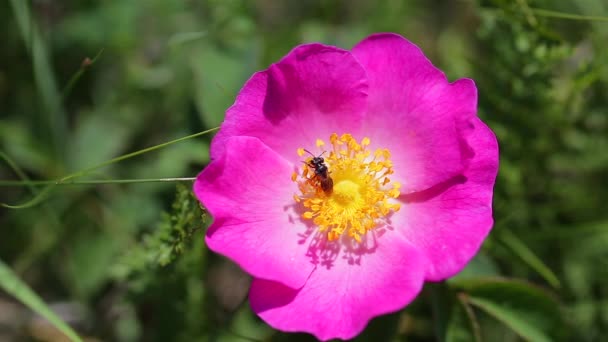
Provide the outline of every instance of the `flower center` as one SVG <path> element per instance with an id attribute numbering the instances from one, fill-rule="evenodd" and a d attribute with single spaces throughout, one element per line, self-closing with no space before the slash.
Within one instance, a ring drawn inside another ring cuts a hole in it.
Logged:
<path id="1" fill-rule="evenodd" d="M 360 186 L 359 184 L 350 180 L 346 179 L 341 181 L 334 185 L 334 192 L 333 196 L 336 203 L 344 207 L 349 206 L 349 205 L 354 206 L 362 200 L 359 192 Z"/>
<path id="2" fill-rule="evenodd" d="M 335 241 L 345 233 L 358 242 L 362 241 L 361 237 L 384 222 L 384 218 L 391 213 L 399 210 L 400 205 L 391 200 L 399 196 L 400 183 L 392 182 L 389 177 L 393 172 L 389 149 L 377 148 L 373 154 L 368 148 L 371 142 L 369 138 L 364 138 L 359 142 L 349 134 L 338 136 L 335 132 L 329 137 L 332 148 L 327 156 L 325 151 L 318 156 L 300 147 L 297 152 L 300 158 L 307 153 L 311 155 L 304 162 L 304 166 L 300 174 L 296 173 L 292 174 L 292 180 L 298 184 L 300 194 L 295 194 L 294 199 L 306 208 L 302 215 L 303 219 L 312 220 L 320 231 L 326 233 L 328 240 Z M 320 148 L 326 144 L 318 138 L 315 145 Z"/>

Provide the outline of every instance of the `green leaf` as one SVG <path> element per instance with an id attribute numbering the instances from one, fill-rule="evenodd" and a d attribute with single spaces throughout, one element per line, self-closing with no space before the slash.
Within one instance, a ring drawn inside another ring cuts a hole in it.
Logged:
<path id="1" fill-rule="evenodd" d="M 171 212 L 163 213 L 161 222 L 156 229 L 144 235 L 141 242 L 131 248 L 126 249 L 124 253 L 110 270 L 110 272 L 114 278 L 123 281 L 127 279 L 133 279 L 140 275 L 144 275 L 147 271 L 166 266 L 175 261 L 185 251 L 197 232 L 201 230 L 207 222 L 202 221 L 206 215 L 193 195 L 191 189 L 182 184 L 178 184 Z"/>
<path id="2" fill-rule="evenodd" d="M 457 282 L 462 279 L 466 279 L 484 277 L 490 277 L 499 276 L 500 274 L 498 267 L 492 259 L 482 252 L 480 252 L 470 261 L 464 269 L 455 276 L 449 279 L 447 283 Z"/>
<path id="3" fill-rule="evenodd" d="M 36 293 L 13 272 L 5 263 L 0 260 L 0 286 L 5 291 L 27 306 L 32 310 L 49 321 L 53 325 L 67 336 L 71 341 L 82 341 L 78 334 L 73 330 L 58 316 L 52 311 Z"/>
<path id="4" fill-rule="evenodd" d="M 462 305 L 453 305 L 446 332 L 445 342 L 450 342 L 470 341 L 481 342 L 481 338 L 479 335 L 479 324 L 477 319 L 475 316 L 471 307 L 468 302 L 463 302 L 461 298 L 467 296 L 463 294 L 459 296 Z"/>
<path id="5" fill-rule="evenodd" d="M 477 307 L 507 326 L 524 339 L 532 341 L 550 341 L 560 336 L 563 321 L 558 303 L 549 293 L 538 287 L 522 281 L 494 278 L 477 278 L 450 282 L 452 286 L 466 291 L 467 295 L 460 299 Z"/>
<path id="6" fill-rule="evenodd" d="M 433 317 L 433 325 L 435 336 L 438 341 L 444 341 L 446 338 L 452 305 L 446 284 L 443 282 L 439 283 L 430 283 L 426 285 L 429 290 Z"/>
<path id="7" fill-rule="evenodd" d="M 62 106 L 61 99 L 50 60 L 50 55 L 37 24 L 33 19 L 27 1 L 11 0 L 11 5 L 24 43 L 32 59 L 33 73 L 36 85 L 42 101 L 42 112 L 46 115 L 42 119 L 47 127 L 55 153 L 62 158 L 62 150 L 68 126 L 66 114 Z"/>
<path id="8" fill-rule="evenodd" d="M 560 288 L 561 285 L 557 277 L 545 263 L 538 257 L 518 238 L 512 233 L 509 230 L 503 229 L 501 235 L 501 241 L 509 247 L 511 251 L 546 280 L 553 288 Z"/>
<path id="9" fill-rule="evenodd" d="M 191 60 L 191 64 L 194 80 L 195 102 L 205 124 L 210 127 L 218 126 L 223 121 L 225 112 L 234 101 L 234 97 L 243 83 L 249 76 L 254 68 L 250 61 L 255 59 L 249 51 L 256 51 L 253 46 L 248 47 L 240 53 L 229 53 L 228 51 L 222 50 L 211 44 L 206 44 L 203 49 L 197 49 L 193 54 Z"/>
<path id="10" fill-rule="evenodd" d="M 80 170 L 94 164 L 100 160 L 105 160 L 119 154 L 126 144 L 130 134 L 129 130 L 124 123 L 112 120 L 98 112 L 91 112 L 93 113 L 82 114 L 77 123 L 68 148 L 70 167 L 74 170 Z"/>
<path id="11" fill-rule="evenodd" d="M 478 307 L 502 322 L 516 332 L 522 337 L 530 341 L 539 342 L 551 342 L 550 338 L 519 314 L 516 310 L 512 310 L 504 306 L 502 306 L 491 301 L 479 298 L 469 297 L 468 302 Z"/>
<path id="12" fill-rule="evenodd" d="M 80 298 L 89 300 L 103 286 L 108 279 L 109 275 L 107 271 L 114 259 L 119 253 L 121 248 L 125 248 L 125 243 L 108 232 L 98 232 L 92 230 L 84 230 L 75 236 L 63 269 L 66 282 L 75 294 Z M 94 265 L 97 267 L 90 267 Z"/>

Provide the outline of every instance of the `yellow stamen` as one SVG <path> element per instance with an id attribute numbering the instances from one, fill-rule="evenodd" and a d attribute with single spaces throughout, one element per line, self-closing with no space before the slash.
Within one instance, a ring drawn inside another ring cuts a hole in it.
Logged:
<path id="1" fill-rule="evenodd" d="M 391 183 L 389 175 L 393 174 L 393 165 L 390 159 L 390 150 L 377 148 L 373 153 L 366 148 L 371 145 L 371 140 L 365 136 L 359 143 L 351 134 L 343 134 L 339 136 L 334 132 L 330 137 L 331 151 L 323 156 L 329 170 L 327 174 L 319 174 L 309 163 L 312 159 L 308 158 L 299 176 L 291 179 L 298 183 L 300 194 L 295 196 L 305 209 L 302 218 L 310 220 L 318 226 L 319 231 L 326 233 L 327 239 L 331 241 L 338 240 L 344 234 L 358 242 L 371 230 L 379 226 L 387 215 L 400 209 L 400 205 L 391 200 L 399 196 L 400 183 L 395 182 Z M 333 181 L 333 187 L 332 192 L 322 188 L 324 177 L 330 177 Z M 326 145 L 321 139 L 317 139 L 315 144 L 318 148 Z M 304 155 L 304 148 L 300 148 L 296 151 L 300 157 Z"/>

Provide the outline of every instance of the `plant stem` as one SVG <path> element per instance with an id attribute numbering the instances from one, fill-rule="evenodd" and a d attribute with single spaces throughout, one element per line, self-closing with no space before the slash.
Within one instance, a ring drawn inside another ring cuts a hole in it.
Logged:
<path id="1" fill-rule="evenodd" d="M 196 177 L 179 177 L 177 178 L 158 178 L 136 179 L 119 179 L 97 180 L 80 180 L 82 181 L 71 180 L 60 182 L 56 180 L 34 180 L 14 181 L 0 180 L 0 186 L 6 186 L 4 187 L 15 186 L 47 185 L 86 185 L 109 184 L 121 184 L 142 183 L 165 182 L 183 182 L 194 181 Z"/>
<path id="2" fill-rule="evenodd" d="M 219 127 L 213 128 L 180 138 L 156 145 L 130 153 L 106 161 L 68 175 L 53 181 L 49 181 L 48 185 L 34 197 L 24 203 L 17 205 L 13 205 L 5 203 L 0 203 L 1 207 L 16 209 L 24 209 L 32 207 L 43 201 L 56 185 L 68 184 L 70 180 L 84 176 L 91 172 L 103 167 L 152 151 L 165 147 L 178 142 L 201 136 L 219 129 Z M 137 183 L 137 180 L 116 180 L 116 183 Z M 100 182 L 92 184 L 104 184 L 109 182 L 104 180 L 103 183 Z M 153 181 L 159 182 L 159 179 L 154 179 Z M 144 182 L 153 180 L 142 180 Z M 84 180 L 81 184 L 86 184 Z M 179 178 L 173 178 L 174 181 Z"/>
<path id="3" fill-rule="evenodd" d="M 529 8 L 529 10 L 537 15 L 541 16 L 557 18 L 564 19 L 572 20 L 595 21 L 608 21 L 608 16 L 591 16 L 576 14 L 561 12 L 535 8 Z"/>

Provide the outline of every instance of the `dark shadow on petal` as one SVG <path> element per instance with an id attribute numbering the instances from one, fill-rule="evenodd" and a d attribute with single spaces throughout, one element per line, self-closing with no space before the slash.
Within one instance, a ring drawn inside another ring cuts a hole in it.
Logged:
<path id="1" fill-rule="evenodd" d="M 377 240 L 386 233 L 395 229 L 390 224 L 390 217 L 388 217 L 381 223 L 382 225 L 369 232 L 364 236 L 361 237 L 361 243 L 357 242 L 346 234 L 345 232 L 339 240 L 331 241 L 327 240 L 327 232 L 320 232 L 318 227 L 310 220 L 306 220 L 301 217 L 304 209 L 298 202 L 284 207 L 284 211 L 289 214 L 289 221 L 298 220 L 306 227 L 304 231 L 296 233 L 299 239 L 298 244 L 308 244 L 306 255 L 312 264 L 330 269 L 335 266 L 336 260 L 340 257 L 345 260 L 350 265 L 356 266 L 361 265 L 362 260 L 365 255 L 374 253 L 378 245 Z"/>
<path id="2" fill-rule="evenodd" d="M 227 219 L 223 217 L 219 217 L 217 218 L 213 218 L 213 222 L 212 223 L 208 228 L 206 232 L 206 236 L 211 237 L 218 229 L 223 227 L 224 223 L 226 220 Z"/>
<path id="3" fill-rule="evenodd" d="M 251 302 L 255 312 L 262 312 L 273 308 L 285 306 L 286 305 L 293 301 L 300 289 L 292 289 L 280 283 L 268 280 L 260 279 L 254 279 L 252 286 L 256 288 L 251 290 L 256 292 L 257 297 L 263 298 L 263 300 L 252 300 Z"/>
<path id="4" fill-rule="evenodd" d="M 360 266 L 362 259 L 364 255 L 374 253 L 378 245 L 377 241 L 378 237 L 375 231 L 371 231 L 360 239 L 362 240 L 360 243 L 349 237 L 344 237 L 342 242 L 345 246 L 344 250 L 343 257 L 349 265 Z"/>
<path id="5" fill-rule="evenodd" d="M 288 218 L 291 223 L 297 220 L 306 227 L 304 231 L 298 232 L 294 232 L 298 238 L 298 244 L 308 244 L 306 256 L 310 259 L 311 263 L 317 266 L 320 265 L 330 269 L 340 253 L 341 244 L 337 241 L 333 242 L 327 241 L 327 234 L 319 231 L 317 226 L 310 220 L 306 220 L 302 218 L 302 215 L 305 210 L 301 203 L 294 202 L 294 204 L 285 206 L 283 209 L 288 214 Z"/>
<path id="6" fill-rule="evenodd" d="M 456 124 L 456 128 L 459 133 L 459 145 L 462 157 L 464 167 L 466 169 L 475 156 L 475 152 L 473 148 L 469 144 L 468 138 L 474 133 L 475 127 L 471 119 L 466 121 L 458 122 Z"/>
<path id="7" fill-rule="evenodd" d="M 434 198 L 440 195 L 452 187 L 457 185 L 466 183 L 467 179 L 464 175 L 457 175 L 428 189 L 421 191 L 405 194 L 400 195 L 399 198 L 402 202 L 409 203 L 423 202 Z"/>
<path id="8" fill-rule="evenodd" d="M 316 231 L 310 240 L 306 256 L 310 258 L 311 262 L 316 265 L 322 266 L 328 269 L 332 268 L 341 251 L 341 245 L 339 241 L 328 241 L 326 233 Z"/>
<path id="9" fill-rule="evenodd" d="M 318 226 L 313 223 L 311 219 L 304 219 L 302 216 L 306 209 L 301 202 L 296 202 L 294 199 L 294 202 L 283 207 L 283 210 L 288 217 L 289 222 L 299 222 L 299 227 L 306 227 L 298 232 L 294 232 L 298 239 L 298 244 L 302 245 L 307 244 L 307 249 L 306 256 L 314 266 L 320 266 L 330 269 L 335 266 L 335 262 L 340 258 L 344 260 L 350 265 L 357 266 L 361 264 L 364 255 L 374 253 L 378 246 L 377 241 L 384 235 L 394 231 L 391 218 L 394 213 L 391 213 L 384 218 L 378 221 L 378 226 L 361 237 L 361 242 L 358 242 L 345 232 L 337 241 L 329 241 L 327 237 L 327 231 L 321 232 Z M 299 175 L 300 171 L 294 164 L 294 172 Z"/>
<path id="10" fill-rule="evenodd" d="M 266 94 L 263 105 L 263 112 L 265 116 L 273 125 L 277 125 L 290 114 L 289 101 L 296 100 L 284 95 L 289 92 L 287 89 L 289 83 L 288 76 L 291 72 L 288 65 L 281 65 L 273 64 L 267 71 L 268 76 Z"/>

